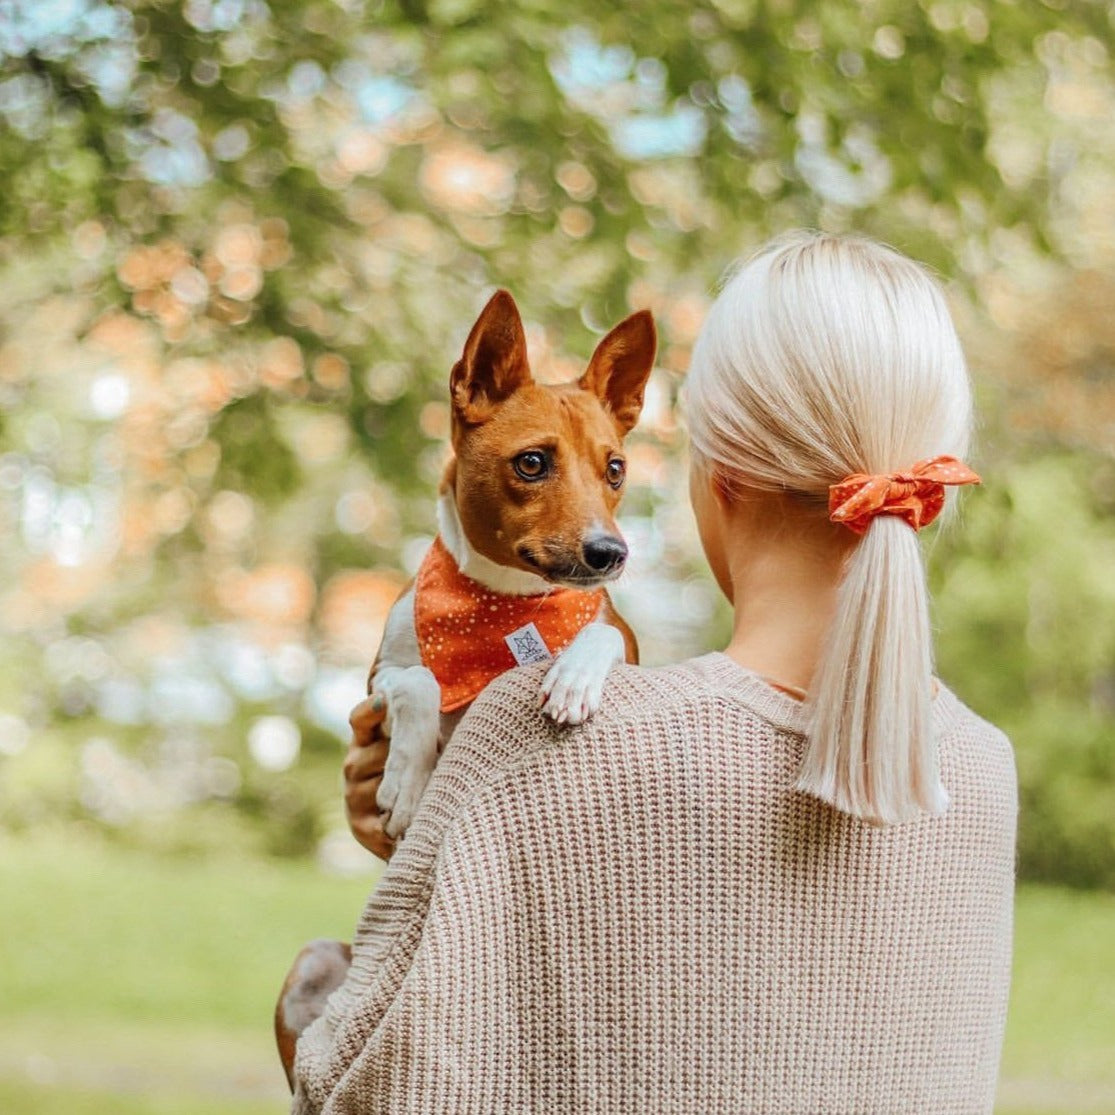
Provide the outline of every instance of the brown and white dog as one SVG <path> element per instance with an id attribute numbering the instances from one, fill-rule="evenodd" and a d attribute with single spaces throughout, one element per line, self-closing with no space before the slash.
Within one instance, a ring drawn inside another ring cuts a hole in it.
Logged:
<path id="1" fill-rule="evenodd" d="M 386 700 L 389 755 L 377 802 L 387 814 L 387 835 L 398 838 L 410 824 L 441 747 L 470 701 L 489 678 L 522 662 L 554 657 L 541 689 L 541 711 L 559 723 L 580 724 L 599 708 L 605 676 L 616 662 L 637 660 L 635 638 L 600 587 L 621 574 L 628 552 L 613 517 L 626 479 L 622 440 L 638 420 L 657 345 L 653 321 L 646 310 L 628 317 L 601 340 L 580 380 L 560 385 L 539 385 L 531 376 L 522 321 L 511 295 L 499 290 L 481 313 L 450 376 L 453 457 L 442 480 L 437 508 L 439 536 L 421 571 L 391 610 L 368 690 Z M 551 638 L 538 628 L 551 612 Z M 517 622 L 538 615 L 538 625 Z"/>
<path id="2" fill-rule="evenodd" d="M 600 341 L 582 377 L 568 384 L 540 385 L 531 378 L 521 317 L 509 292 L 497 291 L 481 313 L 450 376 L 453 455 L 441 484 L 437 509 L 439 534 L 419 573 L 390 611 L 368 689 L 386 702 L 387 761 L 377 798 L 389 837 L 399 838 L 409 826 L 440 750 L 468 705 L 486 681 L 520 662 L 554 658 L 539 692 L 542 712 L 558 723 L 579 724 L 599 709 L 606 674 L 620 661 L 637 662 L 636 640 L 601 587 L 622 572 L 628 551 L 613 518 L 625 481 L 624 439 L 639 417 L 657 343 L 653 319 L 646 310 L 627 317 Z M 348 945 L 322 939 L 306 946 L 297 958 L 281 991 L 274 1018 L 280 1054 L 290 1082 L 297 1036 L 323 1010 L 328 995 L 340 985 L 352 958 Z"/>

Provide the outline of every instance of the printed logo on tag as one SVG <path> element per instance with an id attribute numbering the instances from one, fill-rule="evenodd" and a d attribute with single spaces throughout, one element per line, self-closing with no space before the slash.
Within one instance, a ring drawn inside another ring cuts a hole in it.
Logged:
<path id="1" fill-rule="evenodd" d="M 505 640 L 518 665 L 522 666 L 538 662 L 551 660 L 553 656 L 547 647 L 534 622 L 525 625 L 505 636 Z"/>

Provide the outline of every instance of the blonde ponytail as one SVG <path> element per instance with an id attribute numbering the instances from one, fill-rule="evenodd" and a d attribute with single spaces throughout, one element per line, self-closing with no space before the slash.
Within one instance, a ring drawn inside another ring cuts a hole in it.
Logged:
<path id="1" fill-rule="evenodd" d="M 920 546 L 913 530 L 898 517 L 878 516 L 850 555 L 838 593 L 837 610 L 808 697 L 808 744 L 796 787 L 854 815 L 877 822 L 892 823 L 913 819 L 921 812 L 940 813 L 948 802 L 940 781 L 935 743 L 931 733 L 930 689 L 933 661 L 927 590 Z"/>
<path id="2" fill-rule="evenodd" d="M 965 455 L 971 422 L 970 386 L 960 345 L 939 288 L 920 266 L 889 248 L 861 238 L 798 233 L 769 245 L 731 275 L 711 310 L 694 353 L 688 386 L 690 434 L 695 458 L 739 487 L 792 493 L 825 516 L 830 489 L 854 474 L 885 476 L 942 454 Z M 931 721 L 933 655 L 925 571 L 917 534 L 903 517 L 882 513 L 856 529 L 863 534 L 847 558 L 834 618 L 807 699 L 809 740 L 796 787 L 858 817 L 891 824 L 946 809 Z"/>

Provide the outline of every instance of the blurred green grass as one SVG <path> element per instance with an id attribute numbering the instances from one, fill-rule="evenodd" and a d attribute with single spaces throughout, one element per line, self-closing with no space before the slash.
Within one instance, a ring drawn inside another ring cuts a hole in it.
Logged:
<path id="1" fill-rule="evenodd" d="M 112 1112 L 122 1115 L 245 1115 L 282 1110 L 288 1093 L 274 1049 L 269 1023 L 278 986 L 298 947 L 315 936 L 349 937 L 372 880 L 326 877 L 311 862 L 239 857 L 174 857 L 106 844 L 93 833 L 85 843 L 58 838 L 0 841 L 0 1110 L 9 1115 Z"/>
<path id="2" fill-rule="evenodd" d="M 1032 886 L 1020 888 L 1016 910 L 1014 976 L 1001 1075 L 1001 1115 L 1115 1115 L 1115 894 Z"/>
<path id="3" fill-rule="evenodd" d="M 284 1109 L 286 1092 L 270 1035 L 270 1016 L 278 984 L 300 944 L 315 936 L 348 937 L 372 880 L 327 878 L 310 863 L 243 858 L 177 858 L 111 845 L 92 832 L 82 844 L 56 837 L 0 840 L 0 1110 L 10 1115 L 257 1115 Z M 1015 974 L 998 1115 L 1115 1115 L 1115 968 L 1110 957 L 1115 935 L 1115 896 L 1029 886 L 1019 890 Z"/>

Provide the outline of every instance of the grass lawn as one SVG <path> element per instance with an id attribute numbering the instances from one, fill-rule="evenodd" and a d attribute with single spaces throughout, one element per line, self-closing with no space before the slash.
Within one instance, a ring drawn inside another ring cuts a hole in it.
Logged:
<path id="1" fill-rule="evenodd" d="M 314 936 L 349 937 L 370 881 L 327 878 L 309 864 L 253 860 L 178 859 L 115 848 L 92 837 L 81 845 L 56 839 L 0 840 L 0 1110 L 11 1115 L 253 1115 L 284 1110 L 287 1092 L 272 1045 L 269 1022 L 278 983 L 299 946 Z M 1115 1115 L 1115 897 L 1027 887 L 1019 895 L 1016 937 L 1016 974 L 1003 1068 L 1000 1115 Z"/>
<path id="2" fill-rule="evenodd" d="M 372 879 L 327 878 L 311 864 L 253 860 L 179 859 L 111 847 L 95 840 L 79 845 L 38 839 L 32 842 L 0 841 L 0 1111 L 7 1115 L 254 1115 L 283 1110 L 289 1098 L 270 1032 L 270 1018 L 280 981 L 301 944 L 317 936 L 349 938 Z"/>
<path id="3" fill-rule="evenodd" d="M 1014 978 L 1001 1076 L 1000 1111 L 1010 1115 L 1037 1113 L 1115 1115 L 1115 895 L 1029 887 L 1020 890 L 1016 910 Z"/>

